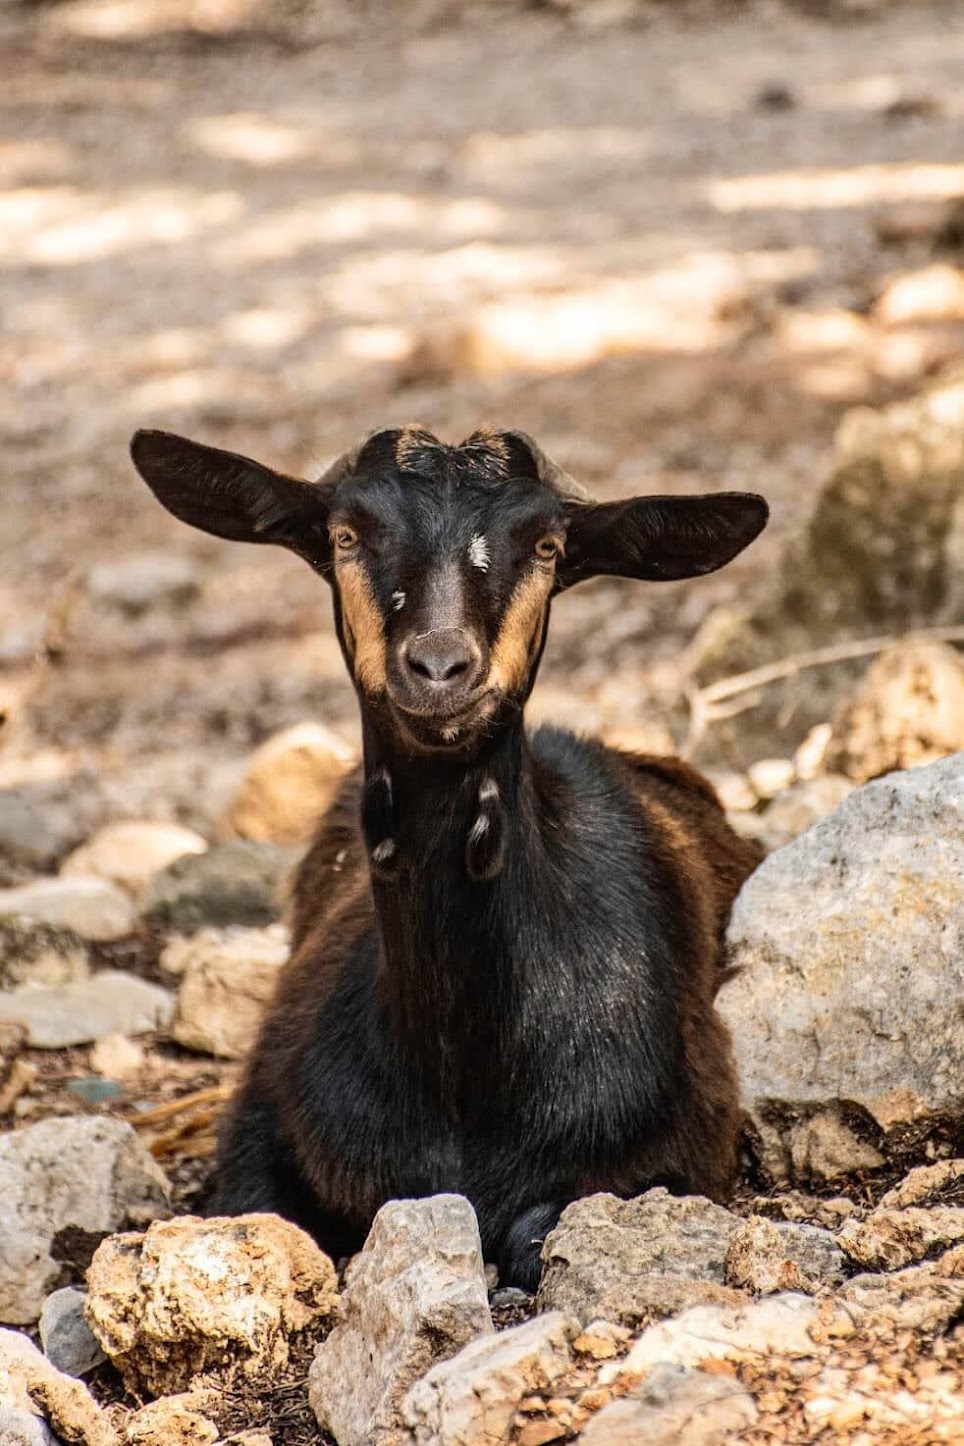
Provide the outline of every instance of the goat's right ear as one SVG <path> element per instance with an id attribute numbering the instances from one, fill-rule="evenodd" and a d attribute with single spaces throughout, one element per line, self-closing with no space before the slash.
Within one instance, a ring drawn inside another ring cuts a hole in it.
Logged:
<path id="1" fill-rule="evenodd" d="M 162 505 L 180 520 L 200 530 L 228 540 L 281 545 L 299 554 L 317 568 L 323 568 L 330 558 L 327 523 L 328 499 L 327 488 L 282 475 L 248 458 L 162 431 L 140 430 L 133 435 L 130 451 L 135 467 Z"/>

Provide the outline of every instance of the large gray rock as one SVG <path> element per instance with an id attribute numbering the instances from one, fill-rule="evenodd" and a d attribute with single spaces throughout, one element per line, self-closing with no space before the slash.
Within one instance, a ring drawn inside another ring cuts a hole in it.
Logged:
<path id="1" fill-rule="evenodd" d="M 554 1311 L 507 1330 L 473 1341 L 451 1358 L 436 1365 L 411 1387 L 402 1403 L 401 1413 L 415 1446 L 431 1446 L 443 1442 L 448 1446 L 486 1446 L 509 1439 L 514 1418 L 523 1399 L 536 1393 L 553 1395 L 553 1386 L 573 1367 L 569 1344 L 579 1331 L 578 1321 Z"/>
<path id="2" fill-rule="evenodd" d="M 837 434 L 832 471 L 819 492 L 809 523 L 789 544 L 781 562 L 748 609 L 712 613 L 694 644 L 694 674 L 701 684 L 842 639 L 902 633 L 925 624 L 964 622 L 964 588 L 960 563 L 964 521 L 964 369 L 937 379 L 923 394 L 877 412 L 863 406 L 846 414 Z M 836 701 L 865 666 L 865 662 L 801 672 L 759 691 L 752 711 L 721 727 L 748 756 L 759 756 L 778 735 L 783 743 L 801 741 L 810 726 L 831 716 Z"/>
<path id="3" fill-rule="evenodd" d="M 721 992 L 718 1007 L 732 1030 L 745 1100 L 758 1120 L 772 1120 L 788 1105 L 797 1111 L 837 1101 L 855 1104 L 882 1124 L 931 1112 L 961 1112 L 964 1082 L 964 753 L 939 763 L 872 782 L 849 796 L 831 817 L 765 861 L 744 886 L 736 902 L 727 935 L 728 957 L 740 972 Z"/>
<path id="4" fill-rule="evenodd" d="M 29 1325 L 38 1319 L 46 1296 L 58 1284 L 61 1268 L 50 1254 L 56 1235 L 70 1226 L 93 1235 L 114 1232 L 129 1223 L 142 1223 L 168 1212 L 170 1197 L 166 1179 L 127 1123 L 93 1116 L 50 1119 L 0 1137 L 0 1322 Z"/>
<path id="5" fill-rule="evenodd" d="M 607 1406 L 591 1419 L 579 1437 L 582 1446 L 699 1446 L 727 1446 L 756 1421 L 758 1413 L 751 1395 L 736 1379 L 726 1376 L 715 1376 L 673 1364 L 657 1364 L 639 1388 L 628 1396 Z"/>
<path id="6" fill-rule="evenodd" d="M 75 876 L 67 878 L 39 878 L 13 888 L 0 890 L 0 918 L 25 919 L 57 929 L 68 930 L 83 939 L 98 942 L 118 940 L 133 932 L 136 921 L 135 911 L 128 897 L 114 885 L 101 878 Z"/>
<path id="7" fill-rule="evenodd" d="M 150 880 L 141 897 L 142 916 L 153 926 L 187 934 L 208 926 L 224 927 L 230 925 L 258 927 L 272 923 L 280 916 L 280 885 L 294 858 L 293 852 L 265 842 L 237 841 L 212 847 L 207 853 L 183 856 Z"/>
<path id="8" fill-rule="evenodd" d="M 348 1266 L 339 1324 L 319 1347 L 309 1374 L 309 1401 L 320 1423 L 343 1446 L 401 1446 L 405 1438 L 401 1407 L 406 1391 L 438 1361 L 447 1359 L 476 1337 L 493 1332 L 478 1227 L 472 1206 L 461 1196 L 443 1195 L 423 1199 L 388 1202 L 378 1213 L 364 1247 Z"/>
<path id="9" fill-rule="evenodd" d="M 542 1253 L 545 1266 L 538 1296 L 540 1309 L 562 1310 L 585 1323 L 598 1319 L 630 1324 L 650 1316 L 671 1314 L 703 1301 L 737 1303 L 742 1297 L 725 1286 L 727 1252 L 742 1222 L 728 1211 L 700 1196 L 676 1197 L 660 1187 L 627 1201 L 602 1193 L 573 1202 L 564 1211 L 556 1228 L 547 1236 Z"/>
<path id="10" fill-rule="evenodd" d="M 136 1035 L 166 1028 L 173 1016 L 174 1000 L 166 989 L 122 971 L 104 970 L 89 978 L 61 985 L 28 983 L 0 996 L 0 1021 L 18 1024 L 26 1029 L 28 1042 L 32 1047 L 53 1049 L 93 1042 L 112 1034 Z"/>

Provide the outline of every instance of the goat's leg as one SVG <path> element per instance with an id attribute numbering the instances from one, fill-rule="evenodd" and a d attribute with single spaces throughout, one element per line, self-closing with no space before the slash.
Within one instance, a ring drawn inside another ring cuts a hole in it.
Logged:
<path id="1" fill-rule="evenodd" d="M 506 1228 L 495 1253 L 500 1285 L 513 1286 L 534 1293 L 538 1287 L 542 1269 L 541 1250 L 545 1237 L 556 1224 L 567 1200 L 537 1204 L 528 1208 L 513 1219 Z"/>

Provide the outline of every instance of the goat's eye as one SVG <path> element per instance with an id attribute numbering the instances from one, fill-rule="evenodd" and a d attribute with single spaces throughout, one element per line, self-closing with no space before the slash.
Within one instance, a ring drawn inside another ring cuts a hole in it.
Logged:
<path id="1" fill-rule="evenodd" d="M 536 555 L 542 560 L 549 561 L 555 558 L 559 552 L 559 543 L 555 537 L 547 535 L 539 539 L 535 546 Z"/>
<path id="2" fill-rule="evenodd" d="M 333 539 L 337 548 L 341 551 L 347 551 L 353 548 L 357 543 L 359 539 L 357 534 L 354 529 L 346 525 L 340 525 L 334 529 Z"/>

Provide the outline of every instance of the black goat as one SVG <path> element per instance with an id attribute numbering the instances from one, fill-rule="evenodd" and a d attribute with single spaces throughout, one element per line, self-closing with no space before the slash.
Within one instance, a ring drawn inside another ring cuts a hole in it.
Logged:
<path id="1" fill-rule="evenodd" d="M 159 432 L 136 434 L 133 461 L 160 501 L 184 522 L 224 538 L 282 544 L 298 553 L 332 584 L 338 636 L 362 706 L 364 761 L 321 826 L 294 883 L 293 952 L 221 1136 L 216 1209 L 275 1211 L 306 1226 L 335 1255 L 358 1248 L 379 1206 L 389 1198 L 456 1190 L 474 1201 L 486 1251 L 506 1280 L 532 1287 L 538 1278 L 540 1240 L 567 1201 L 598 1189 L 628 1196 L 656 1183 L 717 1196 L 727 1188 L 736 1151 L 737 1087 L 727 1031 L 712 1006 L 720 975 L 720 941 L 734 896 L 759 854 L 730 830 L 711 786 L 681 761 L 622 753 L 551 728 L 526 736 L 521 715 L 543 651 L 551 594 L 600 573 L 659 580 L 711 572 L 736 556 L 766 525 L 767 505 L 752 494 L 640 498 L 595 506 L 522 432 L 480 432 L 453 448 L 418 428 L 380 431 L 312 484 L 279 475 L 252 461 Z"/>

